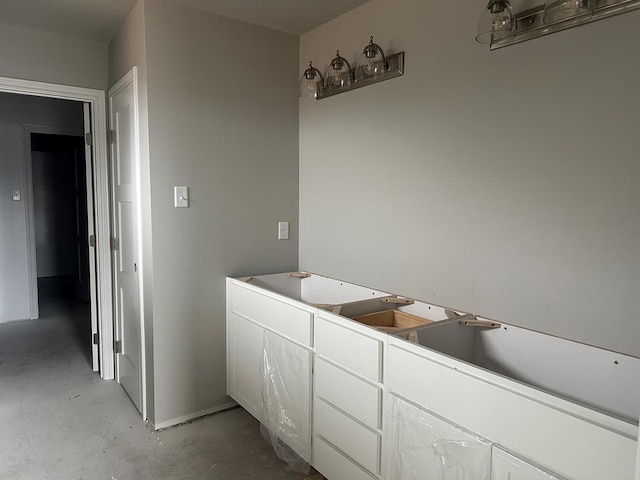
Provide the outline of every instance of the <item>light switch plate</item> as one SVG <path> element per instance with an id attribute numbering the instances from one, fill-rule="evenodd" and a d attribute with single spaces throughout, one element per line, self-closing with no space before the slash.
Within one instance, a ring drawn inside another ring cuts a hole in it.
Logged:
<path id="1" fill-rule="evenodd" d="M 184 186 L 174 186 L 174 208 L 189 208 L 189 194 L 188 187 Z"/>
<path id="2" fill-rule="evenodd" d="M 21 199 L 21 191 L 17 189 L 14 189 L 12 192 L 12 197 L 13 201 L 20 201 Z"/>
<path id="3" fill-rule="evenodd" d="M 278 239 L 281 240 L 288 240 L 289 238 L 289 222 L 279 222 L 278 225 Z"/>

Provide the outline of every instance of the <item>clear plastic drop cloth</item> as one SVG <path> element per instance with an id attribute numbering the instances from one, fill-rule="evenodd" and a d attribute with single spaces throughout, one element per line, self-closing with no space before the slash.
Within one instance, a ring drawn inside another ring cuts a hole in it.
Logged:
<path id="1" fill-rule="evenodd" d="M 385 454 L 386 458 L 385 479 L 392 480 L 490 480 L 491 464 L 491 443 L 468 432 L 414 405 L 395 396 L 392 396 L 391 415 L 388 438 Z"/>
<path id="2" fill-rule="evenodd" d="M 261 373 L 262 379 L 261 392 L 264 412 L 261 432 L 266 441 L 272 445 L 277 456 L 288 464 L 294 471 L 306 474 L 310 471 L 311 447 L 311 352 L 269 331 L 265 331 L 263 355 L 261 361 Z"/>

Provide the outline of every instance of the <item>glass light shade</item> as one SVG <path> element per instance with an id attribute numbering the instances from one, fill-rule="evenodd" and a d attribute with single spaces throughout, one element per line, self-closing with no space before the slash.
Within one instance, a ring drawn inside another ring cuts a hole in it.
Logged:
<path id="1" fill-rule="evenodd" d="M 329 89 L 333 89 L 351 85 L 352 75 L 352 71 L 349 62 L 344 58 L 340 56 L 340 52 L 336 51 L 336 56 L 332 61 L 328 68 L 325 76 L 326 80 L 326 87 Z"/>
<path id="2" fill-rule="evenodd" d="M 490 0 L 483 12 L 480 19 L 476 39 L 479 43 L 489 44 L 512 37 L 515 31 L 515 21 L 513 16 L 512 7 L 508 0 Z"/>
<path id="3" fill-rule="evenodd" d="M 373 37 L 370 37 L 370 42 L 364 49 L 358 60 L 356 70 L 356 81 L 365 79 L 376 78 L 387 71 L 387 65 L 383 50 L 378 45 L 373 42 Z"/>
<path id="4" fill-rule="evenodd" d="M 305 71 L 300 80 L 299 96 L 302 98 L 316 98 L 318 93 L 318 89 L 321 89 L 324 82 L 322 75 L 312 64 L 312 62 L 309 62 L 309 67 Z"/>
<path id="5" fill-rule="evenodd" d="M 552 24 L 560 22 L 578 22 L 589 19 L 593 14 L 593 0 L 547 0 L 545 4 L 544 21 L 547 24 Z"/>

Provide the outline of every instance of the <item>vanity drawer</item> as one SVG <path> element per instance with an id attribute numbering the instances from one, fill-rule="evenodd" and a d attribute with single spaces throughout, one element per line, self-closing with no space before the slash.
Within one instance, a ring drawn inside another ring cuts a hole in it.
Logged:
<path id="1" fill-rule="evenodd" d="M 366 469 L 375 474 L 379 473 L 380 467 L 380 458 L 381 438 L 379 434 L 368 429 L 317 397 L 314 403 L 314 427 L 315 433 L 343 452 Z"/>
<path id="2" fill-rule="evenodd" d="M 383 344 L 381 340 L 344 326 L 320 316 L 316 318 L 314 339 L 316 353 L 329 359 L 375 382 L 380 382 L 382 378 L 382 352 Z"/>
<path id="3" fill-rule="evenodd" d="M 494 445 L 492 449 L 492 457 L 491 480 L 562 480 L 560 477 L 553 475 L 528 462 L 516 457 Z"/>
<path id="4" fill-rule="evenodd" d="M 314 369 L 315 383 L 315 395 L 333 404 L 372 428 L 379 428 L 381 416 L 381 401 L 382 393 L 381 389 L 358 378 L 321 358 L 317 358 Z"/>
<path id="5" fill-rule="evenodd" d="M 354 463 L 319 437 L 314 437 L 313 448 L 314 467 L 324 476 L 329 480 L 375 480 L 375 478 Z"/>
<path id="6" fill-rule="evenodd" d="M 279 297 L 267 295 L 253 290 L 244 286 L 231 283 L 228 294 L 230 311 L 268 328 L 305 346 L 312 346 L 312 323 L 313 315 L 311 311 Z"/>

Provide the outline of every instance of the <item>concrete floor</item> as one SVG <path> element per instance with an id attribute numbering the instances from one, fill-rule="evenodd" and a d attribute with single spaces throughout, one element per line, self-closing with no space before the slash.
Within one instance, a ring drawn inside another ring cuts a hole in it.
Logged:
<path id="1" fill-rule="evenodd" d="M 301 479 L 305 476 L 294 472 L 278 459 L 261 437 L 258 423 L 243 410 L 238 408 L 160 432 L 155 432 L 141 420 L 140 415 L 119 385 L 113 381 L 104 381 L 91 370 L 89 359 L 89 336 L 87 332 L 87 308 L 79 304 L 65 304 L 51 299 L 41 306 L 41 319 L 0 324 L 0 480 L 48 480 L 245 479 Z"/>

